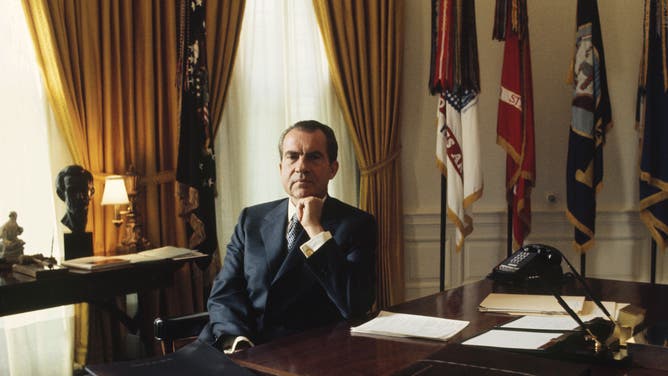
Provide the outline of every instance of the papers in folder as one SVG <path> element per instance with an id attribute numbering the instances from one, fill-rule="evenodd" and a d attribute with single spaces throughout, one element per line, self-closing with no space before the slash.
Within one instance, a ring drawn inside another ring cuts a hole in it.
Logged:
<path id="1" fill-rule="evenodd" d="M 469 321 L 464 321 L 433 317 L 408 314 L 394 313 L 385 311 L 381 311 L 376 318 L 356 327 L 351 327 L 351 333 L 371 334 L 398 337 L 407 337 L 424 338 L 445 341 L 458 333 L 468 325 Z"/>
<path id="2" fill-rule="evenodd" d="M 568 314 L 559 304 L 556 298 L 552 295 L 505 294 L 501 293 L 491 293 L 479 304 L 479 311 L 484 312 L 494 312 L 515 314 L 522 315 L 529 315 L 544 314 L 548 315 L 557 314 Z M 585 299 L 584 296 L 562 296 L 563 299 L 572 310 L 577 313 L 582 311 Z"/>

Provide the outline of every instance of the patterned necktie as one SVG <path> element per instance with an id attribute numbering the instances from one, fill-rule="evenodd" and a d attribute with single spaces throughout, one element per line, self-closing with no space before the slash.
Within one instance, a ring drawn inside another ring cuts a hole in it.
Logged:
<path id="1" fill-rule="evenodd" d="M 288 225 L 287 236 L 287 249 L 289 253 L 294 247 L 302 228 L 298 218 L 297 214 L 292 216 L 290 221 Z"/>

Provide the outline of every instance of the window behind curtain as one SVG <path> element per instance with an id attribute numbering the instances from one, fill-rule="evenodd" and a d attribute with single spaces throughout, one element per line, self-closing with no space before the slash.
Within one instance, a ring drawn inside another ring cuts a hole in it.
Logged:
<path id="1" fill-rule="evenodd" d="M 240 210 L 246 206 L 285 197 L 279 178 L 278 138 L 283 129 L 297 121 L 313 119 L 329 125 L 335 130 L 339 144 L 339 171 L 329 187 L 329 194 L 353 205 L 358 205 L 358 180 L 353 150 L 330 78 L 328 64 L 311 0 L 247 0 L 238 51 L 223 114 L 222 122 L 216 141 L 218 188 L 219 194 L 218 213 L 222 215 L 222 232 L 218 233 L 222 248 L 227 243 Z"/>
<path id="2" fill-rule="evenodd" d="M 51 172 L 47 131 L 48 113 L 32 43 L 21 5 L 19 0 L 1 0 L 0 5 L 0 43 L 3 53 L 0 63 L 0 112 L 2 119 L 0 130 L 0 211 L 0 226 L 6 222 L 10 211 L 17 211 L 17 223 L 23 227 L 23 233 L 18 237 L 25 241 L 24 254 L 42 253 L 46 256 L 51 255 L 52 239 L 57 228 L 54 205 L 54 184 Z M 9 316 L 0 318 L 0 375 L 72 375 L 72 307 L 58 307 L 50 309 Z M 57 238 L 54 242 L 54 257 L 61 258 Z"/>

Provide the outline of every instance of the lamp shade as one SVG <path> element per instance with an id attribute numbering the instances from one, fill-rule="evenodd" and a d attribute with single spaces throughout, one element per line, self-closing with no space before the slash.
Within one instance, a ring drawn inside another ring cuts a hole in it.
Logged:
<path id="1" fill-rule="evenodd" d="M 102 198 L 101 205 L 111 205 L 128 204 L 129 201 L 123 177 L 119 175 L 113 175 L 106 177 L 104 189 Z"/>

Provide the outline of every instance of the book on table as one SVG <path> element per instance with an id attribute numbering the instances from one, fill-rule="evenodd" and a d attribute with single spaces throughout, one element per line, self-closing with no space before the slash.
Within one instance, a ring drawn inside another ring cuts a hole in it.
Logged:
<path id="1" fill-rule="evenodd" d="M 206 255 L 196 250 L 181 247 L 171 246 L 164 246 L 139 252 L 136 254 L 146 257 L 156 259 L 172 259 L 177 260 L 190 258 L 204 256 Z"/>
<path id="2" fill-rule="evenodd" d="M 98 270 L 122 266 L 127 264 L 131 264 L 147 262 L 152 262 L 169 259 L 180 260 L 205 256 L 206 255 L 198 251 L 180 247 L 170 246 L 165 246 L 135 253 L 109 256 L 90 256 L 62 261 L 62 265 L 72 268 L 91 270 Z"/>
<path id="3" fill-rule="evenodd" d="M 57 277 L 67 273 L 67 268 L 60 265 L 51 265 L 50 267 L 39 264 L 13 264 L 12 267 L 13 272 L 15 272 L 30 276 L 36 279 L 41 279 Z"/>
<path id="4" fill-rule="evenodd" d="M 88 270 L 100 270 L 119 267 L 130 263 L 129 260 L 113 256 L 87 256 L 63 261 L 61 265 L 72 268 Z"/>

